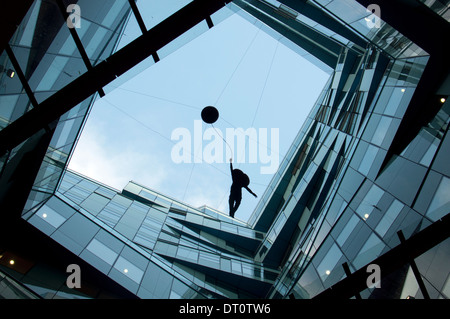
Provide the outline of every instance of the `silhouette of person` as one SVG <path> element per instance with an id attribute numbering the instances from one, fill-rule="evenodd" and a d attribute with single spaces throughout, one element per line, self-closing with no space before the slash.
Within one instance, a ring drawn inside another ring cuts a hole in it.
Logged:
<path id="1" fill-rule="evenodd" d="M 241 202 L 242 196 L 242 188 L 244 188 L 250 193 L 256 197 L 258 196 L 251 191 L 248 186 L 250 182 L 249 177 L 245 173 L 238 169 L 233 169 L 232 160 L 230 158 L 230 167 L 232 179 L 232 184 L 231 186 L 229 200 L 230 216 L 234 218 L 234 215 L 238 208 Z"/>

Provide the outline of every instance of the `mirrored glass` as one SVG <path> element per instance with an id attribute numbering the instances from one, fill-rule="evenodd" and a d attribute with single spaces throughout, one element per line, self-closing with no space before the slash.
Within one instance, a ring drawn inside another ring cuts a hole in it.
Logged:
<path id="1" fill-rule="evenodd" d="M 357 257 L 353 260 L 352 264 L 354 265 L 356 269 L 359 269 L 377 257 L 381 252 L 384 249 L 385 245 L 378 236 L 374 233 L 371 234 L 364 245 L 359 252 Z"/>
<path id="2" fill-rule="evenodd" d="M 342 247 L 352 231 L 354 230 L 357 224 L 360 220 L 360 218 L 355 215 L 352 215 L 352 216 L 346 225 L 337 238 L 336 242 Z"/>
<path id="3" fill-rule="evenodd" d="M 375 230 L 379 235 L 383 237 L 386 233 L 397 217 L 404 206 L 401 202 L 395 199 L 394 200 L 390 206 L 384 214 L 382 218 L 379 222 L 375 229 Z"/>
<path id="4" fill-rule="evenodd" d="M 324 281 L 326 277 L 330 275 L 333 270 L 342 256 L 342 252 L 341 251 L 336 244 L 333 244 L 317 268 L 317 271 L 320 277 L 321 277 Z"/>
<path id="5" fill-rule="evenodd" d="M 358 169 L 362 174 L 367 175 L 368 175 L 376 156 L 378 151 L 378 148 L 373 145 L 369 144 L 367 149 L 362 159 Z"/>
<path id="6" fill-rule="evenodd" d="M 45 205 L 38 211 L 37 216 L 38 216 L 51 225 L 56 228 L 57 228 L 63 223 L 67 220 L 65 218 L 56 212 L 56 211 Z"/>
<path id="7" fill-rule="evenodd" d="M 450 206 L 450 178 L 443 176 L 441 181 L 429 206 L 426 215 L 433 220 L 437 220 L 447 214 L 448 214 Z"/>
<path id="8" fill-rule="evenodd" d="M 374 209 L 378 209 L 377 205 L 382 196 L 383 196 L 384 192 L 381 188 L 374 184 L 373 183 L 371 187 L 364 198 L 361 202 L 355 212 L 365 220 L 367 220 Z"/>
<path id="9" fill-rule="evenodd" d="M 124 258 L 120 255 L 113 267 L 130 279 L 139 284 L 141 280 L 144 273 L 143 270 L 142 270 L 128 260 Z"/>
<path id="10" fill-rule="evenodd" d="M 119 254 L 115 252 L 107 246 L 96 239 L 94 238 L 89 244 L 86 248 L 86 249 L 94 254 L 107 263 L 111 265 L 113 264 L 116 259 L 118 255 Z"/>

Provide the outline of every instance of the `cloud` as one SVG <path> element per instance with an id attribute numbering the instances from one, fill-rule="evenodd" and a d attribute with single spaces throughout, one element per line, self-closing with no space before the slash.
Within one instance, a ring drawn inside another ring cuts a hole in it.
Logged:
<path id="1" fill-rule="evenodd" d="M 108 138 L 99 128 L 90 127 L 86 127 L 79 141 L 69 164 L 69 168 L 75 171 L 114 188 L 121 190 L 131 180 L 141 183 L 149 187 L 158 189 L 167 178 L 167 170 L 155 154 L 149 152 L 145 152 L 130 145 L 126 145 Z"/>

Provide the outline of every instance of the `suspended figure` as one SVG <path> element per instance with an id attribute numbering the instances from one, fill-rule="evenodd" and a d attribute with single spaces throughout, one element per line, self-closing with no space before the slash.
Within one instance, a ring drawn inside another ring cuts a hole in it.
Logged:
<path id="1" fill-rule="evenodd" d="M 230 216 L 234 218 L 234 215 L 238 208 L 241 202 L 242 196 L 242 188 L 244 188 L 251 194 L 256 197 L 258 196 L 248 187 L 250 182 L 249 177 L 245 173 L 238 169 L 233 169 L 232 160 L 230 158 L 230 167 L 232 178 L 232 184 L 231 186 L 229 200 Z"/>

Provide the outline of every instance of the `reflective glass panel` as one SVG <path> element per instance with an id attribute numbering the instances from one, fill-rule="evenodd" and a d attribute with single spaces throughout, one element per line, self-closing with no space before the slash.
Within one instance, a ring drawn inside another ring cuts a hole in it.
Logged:
<path id="1" fill-rule="evenodd" d="M 387 210 L 382 218 L 376 227 L 375 230 L 380 236 L 384 236 L 390 227 L 397 217 L 404 206 L 400 201 L 396 200 L 395 199 Z"/>
<path id="2" fill-rule="evenodd" d="M 444 176 L 441 181 L 438 187 L 429 207 L 426 214 L 429 217 L 433 220 L 437 220 L 447 214 L 448 214 L 450 206 L 450 179 Z"/>
<path id="3" fill-rule="evenodd" d="M 355 215 L 353 215 L 347 223 L 343 230 L 341 232 L 336 241 L 342 247 L 345 242 L 352 231 L 353 231 L 357 224 L 360 219 Z"/>
<path id="4" fill-rule="evenodd" d="M 86 248 L 88 250 L 110 265 L 112 265 L 116 259 L 118 255 L 118 254 L 108 247 L 96 239 L 93 239 L 90 243 Z"/>
<path id="5" fill-rule="evenodd" d="M 335 267 L 337 263 L 342 256 L 342 252 L 341 251 L 336 244 L 333 244 L 324 258 L 317 268 L 318 275 L 322 278 L 326 278 L 331 272 Z"/>
<path id="6" fill-rule="evenodd" d="M 121 272 L 123 274 L 137 283 L 141 283 L 140 282 L 144 273 L 142 270 L 126 259 L 121 256 L 119 256 L 119 257 L 114 265 L 114 268 Z"/>
<path id="7" fill-rule="evenodd" d="M 48 206 L 44 205 L 39 211 L 36 216 L 38 216 L 51 225 L 56 228 L 58 228 L 66 219 Z"/>
<path id="8" fill-rule="evenodd" d="M 358 269 L 370 262 L 372 260 L 376 258 L 383 249 L 385 245 L 378 236 L 374 233 L 372 233 L 364 245 L 361 249 L 358 255 L 352 263 Z"/>

